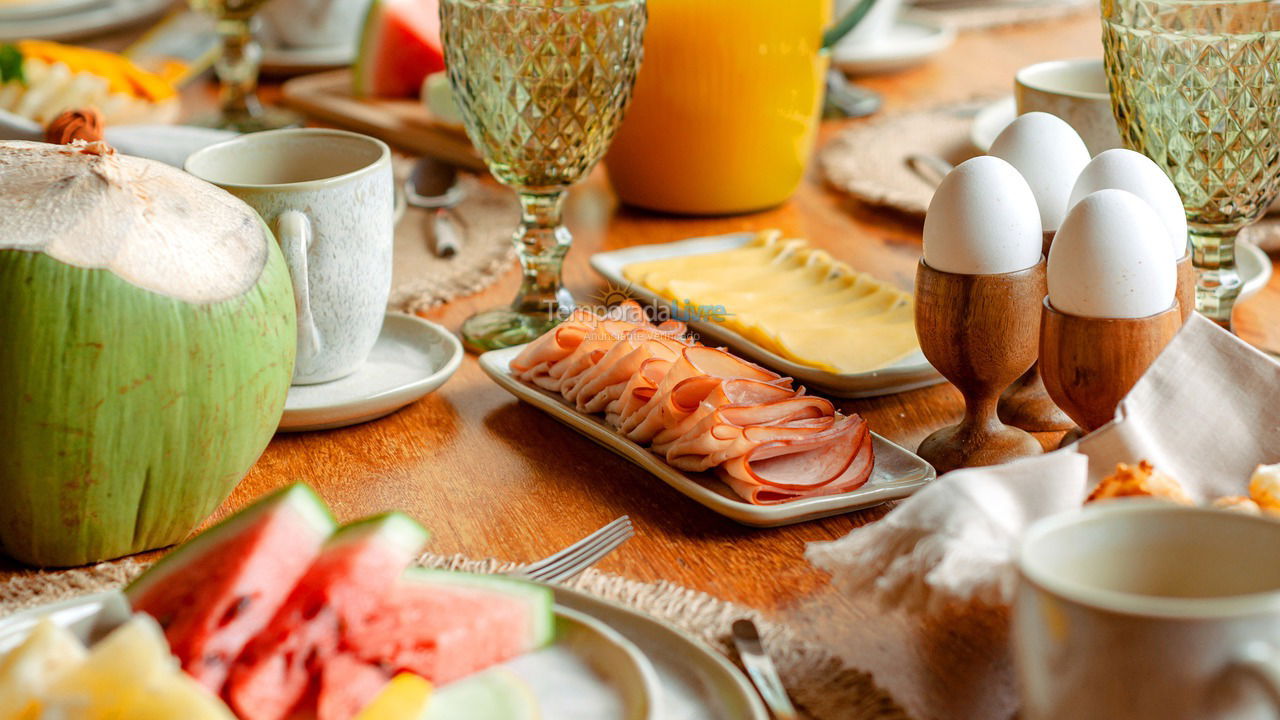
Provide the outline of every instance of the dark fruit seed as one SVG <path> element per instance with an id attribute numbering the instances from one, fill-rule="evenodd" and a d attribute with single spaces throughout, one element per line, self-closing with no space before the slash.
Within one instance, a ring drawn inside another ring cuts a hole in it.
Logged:
<path id="1" fill-rule="evenodd" d="M 226 609 L 218 623 L 219 627 L 224 627 L 229 624 L 247 608 L 252 604 L 252 600 L 250 596 L 246 595 L 242 595 L 237 598 L 235 603 Z"/>

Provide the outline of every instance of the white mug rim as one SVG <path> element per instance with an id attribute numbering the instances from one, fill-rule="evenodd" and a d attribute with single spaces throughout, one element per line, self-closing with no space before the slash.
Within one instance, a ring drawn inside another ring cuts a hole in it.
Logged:
<path id="1" fill-rule="evenodd" d="M 330 128 L 287 128 L 245 134 L 210 145 L 191 154 L 184 163 L 184 170 L 195 177 L 225 189 L 268 191 L 307 191 L 340 184 L 373 172 L 391 163 L 391 150 L 385 142 L 365 134 Z M 378 157 L 362 167 L 344 173 L 316 179 L 282 183 L 238 183 L 217 181 L 192 169 L 199 160 L 238 145 L 278 136 L 341 137 L 364 142 L 379 149 Z"/>
<path id="2" fill-rule="evenodd" d="M 1028 75 L 1066 67 L 1075 67 L 1087 65 L 1103 65 L 1103 60 L 1096 58 L 1083 57 L 1045 61 L 1022 67 L 1015 74 L 1015 83 L 1034 91 L 1051 95 L 1098 101 L 1104 100 L 1110 103 L 1110 93 L 1067 89 L 1059 87 L 1049 87 L 1039 82 L 1029 79 Z"/>
<path id="3" fill-rule="evenodd" d="M 1017 554 L 1017 566 L 1021 580 L 1043 592 L 1086 607 L 1131 616 L 1178 620 L 1209 620 L 1266 614 L 1280 612 L 1280 588 L 1267 591 L 1229 596 L 1198 598 L 1164 597 L 1108 590 L 1064 579 L 1036 565 L 1031 555 L 1032 545 L 1047 535 L 1095 518 L 1157 513 L 1167 515 L 1212 514 L 1225 522 L 1253 523 L 1275 529 L 1280 521 L 1218 509 L 1184 506 L 1165 501 L 1127 498 L 1110 501 L 1069 512 L 1060 513 L 1035 521 L 1023 535 Z"/>

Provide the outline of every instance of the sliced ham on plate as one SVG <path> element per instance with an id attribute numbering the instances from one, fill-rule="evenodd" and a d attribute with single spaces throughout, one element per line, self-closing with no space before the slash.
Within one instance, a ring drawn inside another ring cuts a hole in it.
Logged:
<path id="1" fill-rule="evenodd" d="M 640 305 L 628 301 L 599 316 L 577 310 L 560 325 L 529 344 L 511 363 L 512 373 L 522 381 L 559 394 L 583 412 L 604 412 L 606 422 L 633 441 L 647 445 L 671 465 L 687 472 L 714 472 L 735 493 L 753 504 L 777 504 L 800 498 L 848 492 L 866 483 L 874 466 L 871 434 L 861 416 L 841 414 L 827 399 L 807 395 L 787 378 L 716 348 L 701 345 L 685 336 L 686 328 L 681 322 L 649 324 Z"/>

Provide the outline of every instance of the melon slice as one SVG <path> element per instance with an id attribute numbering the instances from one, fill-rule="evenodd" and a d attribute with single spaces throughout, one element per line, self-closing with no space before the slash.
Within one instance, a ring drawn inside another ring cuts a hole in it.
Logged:
<path id="1" fill-rule="evenodd" d="M 0 658 L 0 720 L 24 717 L 23 709 L 36 700 L 61 673 L 83 662 L 87 652 L 79 640 L 68 630 L 45 618 L 38 623 L 23 642 Z"/>
<path id="2" fill-rule="evenodd" d="M 433 689 L 430 683 L 418 676 L 407 673 L 401 673 L 392 679 L 376 697 L 355 716 L 355 720 L 422 720 L 431 698 Z"/>
<path id="3" fill-rule="evenodd" d="M 365 623 L 348 628 L 346 642 L 353 653 L 368 661 L 416 674 L 440 686 L 548 644 L 554 636 L 553 594 L 551 588 L 507 577 L 421 569 L 408 570 L 397 587 L 386 597 L 380 611 L 365 617 Z"/>
<path id="4" fill-rule="evenodd" d="M 477 674 L 438 690 L 431 699 L 425 714 L 419 716 L 418 720 L 536 720 L 540 715 L 537 699 L 529 686 L 520 678 L 511 672 L 501 668 L 496 668 Z"/>
<path id="5" fill-rule="evenodd" d="M 397 578 L 425 547 L 427 532 L 407 516 L 391 512 L 344 527 L 330 538 L 264 630 L 248 644 L 232 671 L 224 692 L 242 720 L 281 720 L 299 708 L 309 696 L 327 663 L 342 652 L 343 629 L 362 624 L 366 616 L 375 613 Z"/>
<path id="6" fill-rule="evenodd" d="M 86 659 L 78 665 L 61 673 L 39 700 L 33 718 L 75 718 L 79 720 L 173 720 L 234 720 L 228 709 L 214 696 L 193 679 L 182 672 L 166 644 L 163 632 L 154 619 L 140 613 L 115 630 L 91 649 Z"/>
<path id="7" fill-rule="evenodd" d="M 220 693 L 230 667 L 248 642 L 267 625 L 336 526 L 324 503 L 306 485 L 297 484 L 266 497 L 176 549 L 131 584 L 125 592 L 134 608 L 155 617 L 164 629 L 171 648 L 189 674 L 213 692 Z"/>
<path id="8" fill-rule="evenodd" d="M 426 76 L 445 69 L 444 55 L 440 35 L 439 0 L 375 0 L 367 13 L 353 70 L 354 93 L 359 96 L 398 97 L 417 97 Z"/>

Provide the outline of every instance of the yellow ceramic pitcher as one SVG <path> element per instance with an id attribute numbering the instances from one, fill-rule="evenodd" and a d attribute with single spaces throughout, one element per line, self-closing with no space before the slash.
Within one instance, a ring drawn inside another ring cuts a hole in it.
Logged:
<path id="1" fill-rule="evenodd" d="M 852 26 L 872 2 L 861 3 L 823 38 L 831 16 L 831 0 L 648 0 L 649 23 L 645 39 L 645 55 L 631 105 L 605 160 L 611 181 L 623 202 L 648 209 L 685 214 L 730 214 L 767 208 L 785 201 L 798 186 L 812 150 L 823 98 L 828 57 L 823 48 Z"/>

